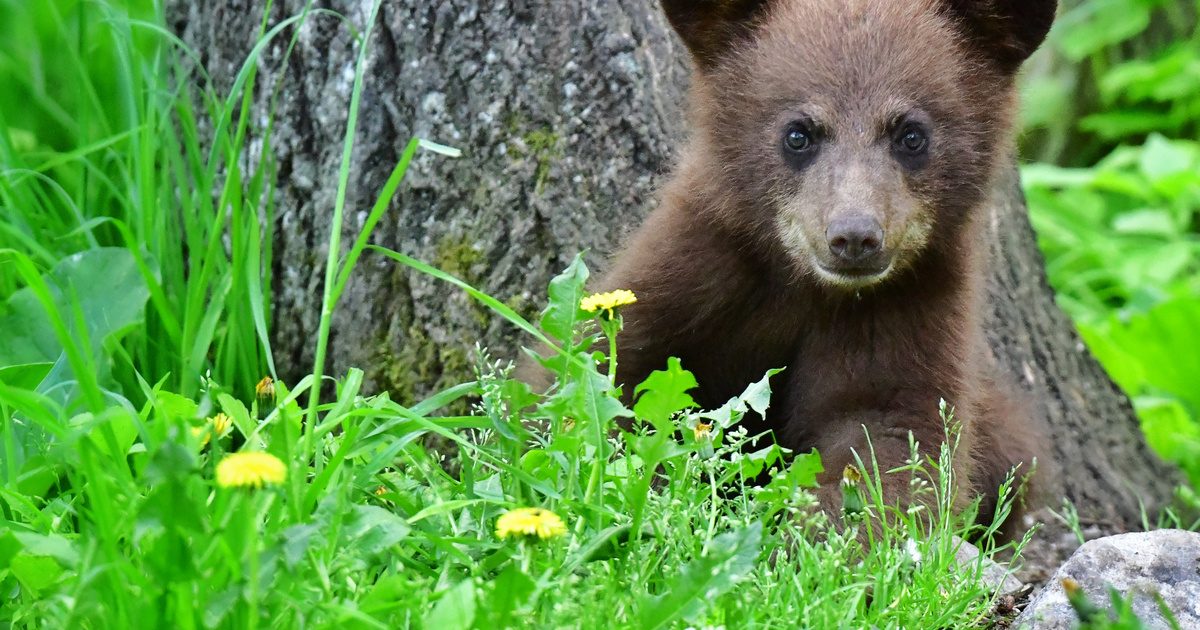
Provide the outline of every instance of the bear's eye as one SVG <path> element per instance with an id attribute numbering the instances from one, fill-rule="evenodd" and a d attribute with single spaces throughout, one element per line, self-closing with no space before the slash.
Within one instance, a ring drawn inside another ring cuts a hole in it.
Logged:
<path id="1" fill-rule="evenodd" d="M 804 169 L 812 163 L 818 153 L 819 141 L 818 129 L 811 121 L 799 120 L 791 123 L 783 130 L 781 146 L 784 159 L 792 168 L 797 170 Z"/>
<path id="2" fill-rule="evenodd" d="M 919 125 L 909 125 L 902 128 L 896 139 L 896 148 L 905 153 L 913 156 L 923 154 L 928 146 L 929 141 L 926 133 Z"/>
<path id="3" fill-rule="evenodd" d="M 789 151 L 795 153 L 801 153 L 809 149 L 812 144 L 812 138 L 810 133 L 806 128 L 799 126 L 794 126 L 789 128 L 784 137 L 784 147 Z"/>
<path id="4" fill-rule="evenodd" d="M 906 123 L 898 125 L 893 133 L 892 140 L 892 152 L 895 159 L 906 169 L 915 170 L 922 168 L 927 162 L 929 157 L 930 134 L 927 127 L 921 123 L 910 119 Z"/>

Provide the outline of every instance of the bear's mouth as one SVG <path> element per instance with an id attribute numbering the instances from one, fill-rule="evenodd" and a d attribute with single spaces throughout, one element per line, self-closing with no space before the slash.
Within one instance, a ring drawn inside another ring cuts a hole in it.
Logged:
<path id="1" fill-rule="evenodd" d="M 861 288 L 881 282 L 889 275 L 893 267 L 893 262 L 889 261 L 881 265 L 859 266 L 834 266 L 818 263 L 817 268 L 819 275 L 828 283 L 849 288 Z"/>

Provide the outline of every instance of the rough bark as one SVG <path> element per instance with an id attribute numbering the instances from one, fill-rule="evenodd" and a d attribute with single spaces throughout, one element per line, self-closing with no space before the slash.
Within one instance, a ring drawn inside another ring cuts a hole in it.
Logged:
<path id="1" fill-rule="evenodd" d="M 607 0 L 578 3 L 517 0 L 386 1 L 372 41 L 352 168 L 345 239 L 353 238 L 405 142 L 414 134 L 462 148 L 465 155 L 456 161 L 429 154 L 419 157 L 374 241 L 438 265 L 529 314 L 536 311 L 548 279 L 582 249 L 596 268 L 654 204 L 654 189 L 684 131 L 681 107 L 687 76 L 685 52 L 668 31 L 655 3 L 640 0 Z M 1048 482 L 1046 496 L 1072 498 L 1084 513 L 1133 526 L 1141 501 L 1152 507 L 1167 498 L 1177 477 L 1146 448 L 1129 404 L 1084 348 L 1049 290 L 1014 170 L 998 189 L 990 213 L 995 259 L 989 332 L 997 357 L 1014 371 L 1048 418 L 1058 474 Z M 273 344 L 284 378 L 310 371 L 322 282 L 322 269 L 356 52 L 347 27 L 326 15 L 310 17 L 288 64 L 282 65 L 286 36 L 271 45 L 260 65 L 258 108 L 276 80 L 283 84 L 272 144 L 278 164 L 278 213 L 275 228 Z M 369 254 L 361 263 L 335 317 L 330 366 L 335 375 L 354 365 L 366 369 L 371 385 L 404 400 L 468 378 L 476 340 L 500 356 L 514 356 L 520 340 L 508 326 L 452 288 Z M 262 9 L 243 0 L 213 0 L 176 5 L 174 26 L 199 53 L 221 90 L 228 86 L 256 37 Z M 361 25 L 371 3 L 335 3 L 331 7 Z M 303 0 L 275 0 L 270 24 L 301 10 Z"/>
<path id="2" fill-rule="evenodd" d="M 997 359 L 1017 377 L 1047 422 L 1052 475 L 1042 477 L 1042 499 L 1056 508 L 1061 497 L 1068 497 L 1086 517 L 1103 520 L 1117 528 L 1137 527 L 1144 506 L 1150 513 L 1170 497 L 1179 480 L 1176 470 L 1161 461 L 1147 446 L 1129 399 L 1110 379 L 1080 339 L 1067 315 L 1056 305 L 1044 271 L 1044 262 L 1031 227 L 1015 167 L 999 182 L 988 209 L 992 270 L 989 279 L 989 306 L 986 331 Z"/>

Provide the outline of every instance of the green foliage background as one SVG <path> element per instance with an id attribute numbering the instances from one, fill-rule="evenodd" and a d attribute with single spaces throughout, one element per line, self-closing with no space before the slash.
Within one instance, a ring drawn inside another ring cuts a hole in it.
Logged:
<path id="1" fill-rule="evenodd" d="M 1200 482 L 1200 286 L 1200 130 L 1200 3 L 1169 0 L 1091 0 L 1066 3 L 1045 48 L 1035 57 L 1024 80 L 1024 154 L 1038 159 L 1023 167 L 1023 179 L 1034 224 L 1060 304 L 1070 313 L 1090 349 L 1134 402 L 1151 445 L 1161 455 L 1183 467 L 1195 484 Z"/>

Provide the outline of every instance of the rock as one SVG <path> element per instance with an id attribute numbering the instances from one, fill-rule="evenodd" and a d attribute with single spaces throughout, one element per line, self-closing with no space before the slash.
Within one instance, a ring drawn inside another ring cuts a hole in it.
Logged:
<path id="1" fill-rule="evenodd" d="M 1038 630 L 1070 629 L 1078 626 L 1078 618 L 1068 601 L 1061 581 L 1068 578 L 1077 582 L 1092 604 L 1104 610 L 1111 608 L 1110 585 L 1125 597 L 1134 596 L 1133 609 L 1146 628 L 1165 629 L 1172 627 L 1160 612 L 1154 594 L 1158 594 L 1172 612 L 1180 628 L 1200 628 L 1200 533 L 1177 530 L 1159 530 L 1151 532 L 1121 534 L 1090 541 L 1079 548 L 1029 604 L 1014 624 L 1015 628 Z"/>
<path id="2" fill-rule="evenodd" d="M 983 557 L 981 575 L 984 583 L 1000 597 L 1017 593 L 1023 589 L 1024 584 L 1014 576 L 1010 568 Z M 980 562 L 980 552 L 976 546 L 955 536 L 955 543 L 959 545 L 956 552 L 956 562 L 960 566 L 969 568 Z"/>
<path id="3" fill-rule="evenodd" d="M 1021 552 L 1015 576 L 1024 583 L 1039 586 L 1048 582 L 1051 577 L 1083 543 L 1091 540 L 1130 532 L 1118 523 L 1110 521 L 1078 523 L 1078 536 L 1074 527 L 1048 507 L 1024 513 L 1017 531 L 1027 531 L 1037 527 L 1029 543 Z"/>

